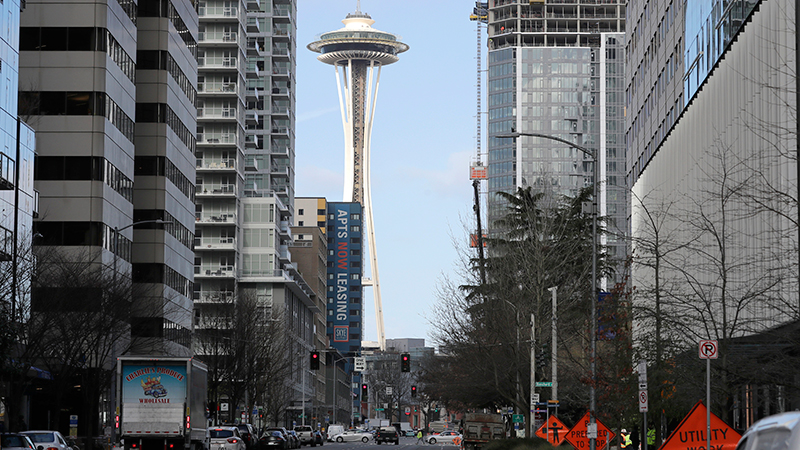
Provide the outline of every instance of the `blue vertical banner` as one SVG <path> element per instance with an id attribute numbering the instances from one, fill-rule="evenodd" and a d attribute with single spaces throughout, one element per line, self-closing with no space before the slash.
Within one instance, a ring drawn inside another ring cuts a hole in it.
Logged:
<path id="1" fill-rule="evenodd" d="M 328 203 L 328 210 L 328 312 L 328 331 L 333 347 L 348 353 L 353 345 L 360 346 L 361 334 L 361 278 L 362 274 L 361 231 L 361 205 L 357 203 Z"/>

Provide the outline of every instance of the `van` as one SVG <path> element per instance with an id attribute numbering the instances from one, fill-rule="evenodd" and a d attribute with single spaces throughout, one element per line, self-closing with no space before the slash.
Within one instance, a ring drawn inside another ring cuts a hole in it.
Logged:
<path id="1" fill-rule="evenodd" d="M 326 431 L 326 437 L 327 441 L 332 442 L 333 442 L 333 437 L 338 434 L 344 433 L 345 429 L 343 425 L 335 424 L 330 424 L 332 425 L 328 425 L 328 427 Z"/>
<path id="2" fill-rule="evenodd" d="M 772 415 L 762 419 L 753 424 L 744 434 L 737 445 L 736 450 L 779 449 L 795 450 L 800 448 L 800 412 L 795 411 Z"/>

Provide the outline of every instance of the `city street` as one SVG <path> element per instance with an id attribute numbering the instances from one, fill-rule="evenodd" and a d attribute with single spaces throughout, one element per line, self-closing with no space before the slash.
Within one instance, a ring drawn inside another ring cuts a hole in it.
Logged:
<path id="1" fill-rule="evenodd" d="M 367 443 L 357 442 L 346 442 L 342 443 L 328 442 L 324 444 L 323 448 L 340 450 L 353 449 L 363 449 L 369 447 L 382 448 L 387 447 L 388 449 L 399 448 L 406 448 L 410 447 L 415 449 L 418 448 L 442 449 L 453 450 L 457 449 L 458 447 L 454 445 L 434 444 L 416 444 L 417 440 L 416 438 L 408 437 L 400 437 L 400 445 L 382 444 L 379 447 L 373 440 Z"/>

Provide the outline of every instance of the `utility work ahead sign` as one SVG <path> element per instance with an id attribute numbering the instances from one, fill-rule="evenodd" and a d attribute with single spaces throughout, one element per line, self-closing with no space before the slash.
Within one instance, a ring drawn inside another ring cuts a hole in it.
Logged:
<path id="1" fill-rule="evenodd" d="M 702 401 L 698 401 L 689 413 L 662 445 L 659 450 L 706 450 L 707 440 L 706 408 Z M 710 450 L 734 450 L 741 437 L 741 435 L 725 423 L 712 412 L 711 415 Z"/>

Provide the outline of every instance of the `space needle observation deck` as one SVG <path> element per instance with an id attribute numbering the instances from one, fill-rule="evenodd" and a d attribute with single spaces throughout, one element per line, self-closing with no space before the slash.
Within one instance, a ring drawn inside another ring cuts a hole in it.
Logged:
<path id="1" fill-rule="evenodd" d="M 398 36 L 371 28 L 375 21 L 357 7 L 356 12 L 348 14 L 343 21 L 344 28 L 321 34 L 318 39 L 307 46 L 309 50 L 320 54 L 317 59 L 335 68 L 345 143 L 345 179 L 343 201 L 361 203 L 364 219 L 364 228 L 368 241 L 367 249 L 371 265 L 371 278 L 363 278 L 362 286 L 372 286 L 375 302 L 378 339 L 381 349 L 385 348 L 385 340 L 372 207 L 370 183 L 370 147 L 377 94 L 382 66 L 398 62 L 398 55 L 408 50 L 409 46 L 401 42 Z"/>

